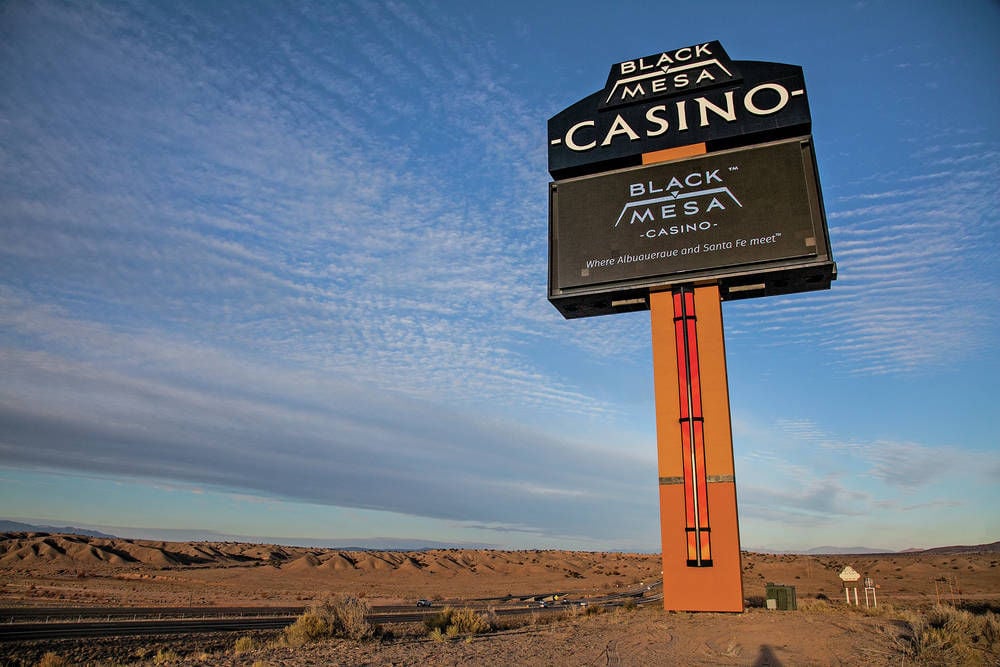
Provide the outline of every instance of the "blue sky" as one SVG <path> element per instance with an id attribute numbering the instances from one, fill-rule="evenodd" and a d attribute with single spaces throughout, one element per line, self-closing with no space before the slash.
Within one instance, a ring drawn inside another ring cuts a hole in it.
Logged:
<path id="1" fill-rule="evenodd" d="M 516 548 L 659 550 L 649 313 L 565 321 L 546 300 L 547 224 L 546 119 L 603 86 L 611 63 L 718 38 L 733 59 L 785 62 L 803 66 L 838 278 L 830 291 L 724 304 L 742 544 L 746 547 L 800 549 L 824 545 L 902 548 L 1000 540 L 1000 451 L 995 426 L 999 367 L 998 231 L 1000 7 L 993 1 L 941 2 L 695 3 L 240 2 L 0 3 L 0 516 L 107 528 L 132 537 L 163 529 L 278 539 L 391 537 Z"/>

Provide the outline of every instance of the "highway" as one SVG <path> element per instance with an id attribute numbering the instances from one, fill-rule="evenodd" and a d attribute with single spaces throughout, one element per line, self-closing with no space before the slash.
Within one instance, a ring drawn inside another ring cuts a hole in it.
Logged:
<path id="1" fill-rule="evenodd" d="M 306 608 L 302 607 L 260 607 L 196 608 L 192 607 L 158 608 L 73 608 L 69 607 L 49 608 L 0 608 L 0 642 L 71 638 L 235 632 L 281 629 L 292 623 Z M 516 604 L 509 604 L 510 600 L 486 599 L 437 603 L 434 607 L 417 609 L 411 606 L 373 606 L 368 618 L 374 624 L 421 622 L 427 617 L 437 613 L 445 606 L 484 609 L 492 608 L 499 615 L 514 615 L 530 613 L 559 613 L 581 604 L 609 607 L 620 606 L 632 600 L 637 604 L 646 604 L 662 599 L 662 594 L 648 594 L 657 584 L 642 589 L 593 599 L 560 603 L 552 602 L 543 607 L 537 599 L 555 594 L 527 596 Z M 507 606 L 496 606 L 501 601 Z"/>
<path id="2" fill-rule="evenodd" d="M 178 619 L 189 618 L 258 616 L 296 616 L 302 613 L 306 607 L 255 607 L 32 607 L 0 608 L 0 624 L 27 622 L 40 622 L 98 620 Z"/>
<path id="3" fill-rule="evenodd" d="M 72 638 L 177 634 L 263 630 L 280 629 L 290 624 L 294 619 L 287 617 L 246 617 L 241 618 L 215 619 L 211 618 L 195 619 L 145 620 L 139 621 L 126 620 L 47 623 L 20 623 L 0 625 L 0 641 L 19 641 L 49 639 L 68 639 Z"/>

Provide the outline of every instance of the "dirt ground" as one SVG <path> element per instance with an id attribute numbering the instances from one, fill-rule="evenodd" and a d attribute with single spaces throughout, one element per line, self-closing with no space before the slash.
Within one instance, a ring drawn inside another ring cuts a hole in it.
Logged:
<path id="1" fill-rule="evenodd" d="M 265 649 L 243 657 L 214 658 L 205 664 L 244 665 L 248 657 L 267 665 L 560 665 L 592 666 L 621 665 L 649 666 L 656 665 L 899 665 L 905 657 L 896 643 L 902 628 L 889 621 L 859 614 L 822 611 L 780 613 L 757 609 L 739 615 L 668 613 L 649 607 L 630 611 L 618 610 L 594 616 L 584 616 L 463 640 L 438 642 L 425 638 L 368 644 L 342 641 L 313 645 L 297 649 Z"/>
<path id="2" fill-rule="evenodd" d="M 235 641 L 244 635 L 223 634 L 169 638 L 109 638 L 97 640 L 26 642 L 16 646 L 0 646 L 0 665 L 36 665 L 46 652 L 68 659 L 71 664 L 117 665 L 126 664 L 168 664 L 231 667 L 251 666 L 363 665 L 393 667 L 424 665 L 566 665 L 583 666 L 722 665 L 785 666 L 798 665 L 871 665 L 875 667 L 910 664 L 905 646 L 906 625 L 898 621 L 847 609 L 824 608 L 786 612 L 751 609 L 741 614 L 669 613 L 652 606 L 629 610 L 617 609 L 594 615 L 572 614 L 526 622 L 521 628 L 439 642 L 432 639 L 416 624 L 395 629 L 394 636 L 368 641 L 328 640 L 293 648 L 274 645 L 279 633 L 254 633 L 257 648 L 237 654 Z"/>
<path id="3" fill-rule="evenodd" d="M 636 608 L 588 614 L 580 609 L 554 617 L 532 616 L 516 629 L 448 641 L 433 641 L 419 628 L 389 628 L 394 637 L 370 642 L 329 641 L 293 649 L 272 646 L 237 655 L 232 647 L 238 636 L 91 641 L 84 645 L 64 641 L 15 646 L 0 644 L 0 664 L 34 664 L 47 649 L 81 663 L 103 664 L 311 665 L 908 665 L 905 639 L 909 628 L 895 616 L 866 609 L 862 590 L 860 609 L 847 606 L 838 574 L 846 565 L 875 580 L 881 609 L 928 607 L 936 603 L 978 604 L 987 609 L 1000 610 L 1000 552 L 985 550 L 854 556 L 802 556 L 744 553 L 742 565 L 747 612 L 740 614 L 664 612 L 656 602 Z M 236 606 L 305 606 L 341 593 L 359 596 L 372 605 L 411 604 L 421 597 L 456 606 L 484 598 L 559 593 L 579 599 L 641 589 L 661 578 L 659 555 L 552 551 L 438 550 L 405 553 L 331 550 L 235 543 L 168 543 L 20 533 L 0 535 L 0 607 L 38 606 L 195 607 Z M 798 611 L 762 610 L 765 582 L 796 586 Z M 267 646 L 269 637 L 260 636 L 258 646 Z"/>

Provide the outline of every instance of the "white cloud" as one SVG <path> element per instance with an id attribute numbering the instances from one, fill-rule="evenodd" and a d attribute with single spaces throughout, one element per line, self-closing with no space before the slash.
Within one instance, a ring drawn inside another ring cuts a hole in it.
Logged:
<path id="1" fill-rule="evenodd" d="M 737 444 L 736 470 L 741 518 L 746 520 L 749 542 L 759 545 L 768 542 L 789 546 L 827 539 L 830 529 L 851 529 L 846 534 L 870 534 L 870 539 L 880 540 L 879 526 L 911 524 L 914 512 L 921 511 L 937 522 L 949 520 L 960 522 L 956 515 L 982 503 L 980 496 L 994 488 L 998 477 L 995 455 L 950 444 L 933 444 L 850 437 L 839 434 L 809 418 L 779 419 L 767 424 L 745 419 L 734 420 L 734 434 Z M 788 525 L 804 532 L 794 536 L 780 536 Z"/>
<path id="2" fill-rule="evenodd" d="M 14 42 L 16 80 L 6 87 L 0 172 L 4 177 L 0 253 L 4 260 L 0 349 L 6 371 L 0 386 L 5 436 L 0 447 L 4 463 L 162 479 L 290 499 L 444 518 L 516 524 L 533 515 L 533 531 L 587 534 L 591 518 L 610 511 L 581 493 L 634 503 L 626 487 L 545 430 L 503 419 L 516 406 L 530 422 L 613 413 L 617 408 L 552 375 L 524 353 L 523 335 L 554 341 L 562 324 L 544 300 L 544 179 L 542 115 L 506 90 L 491 58 L 456 17 L 396 4 L 379 11 L 364 3 L 321 18 L 326 28 L 316 32 L 304 10 L 281 12 L 272 30 L 240 32 L 240 18 L 214 19 L 221 7 L 197 5 L 179 13 L 127 7 L 102 12 L 40 4 Z M 54 59 L 31 55 L 57 41 L 62 49 Z M 542 511 L 522 507 L 540 493 L 549 499 Z M 627 462 L 617 462 L 619 478 L 641 474 Z M 570 500 L 590 508 L 565 519 Z M 492 406 L 488 419 L 474 413 L 479 405 Z"/>
<path id="3" fill-rule="evenodd" d="M 547 433 L 493 417 L 482 419 L 457 405 L 450 407 L 365 383 L 360 374 L 330 377 L 323 373 L 234 357 L 224 350 L 186 344 L 148 333 L 121 334 L 95 323 L 79 323 L 49 311 L 14 305 L 8 293 L 5 310 L 17 313 L 12 334 L 45 336 L 45 349 L 2 348 L 0 359 L 6 371 L 0 387 L 0 458 L 8 464 L 168 480 L 309 502 L 383 510 L 446 519 L 522 524 L 531 515 L 534 531 L 587 534 L 587 523 L 623 504 L 654 510 L 649 498 L 636 502 L 631 484 L 651 469 L 648 462 L 613 455 L 602 446 L 582 449 Z M 542 389 L 526 382 L 523 394 Z M 556 390 L 544 399 L 552 404 Z"/>
<path id="4" fill-rule="evenodd" d="M 279 11 L 235 11 L 221 4 L 74 6 L 43 1 L 7 7 L 0 25 L 0 318 L 2 463 L 142 477 L 255 495 L 403 512 L 548 534 L 590 535 L 596 526 L 619 535 L 646 535 L 656 518 L 653 454 L 634 444 L 650 430 L 621 388 L 648 377 L 649 321 L 646 313 L 565 323 L 545 300 L 545 117 L 554 112 L 548 100 L 568 101 L 557 81 L 539 93 L 534 76 L 516 90 L 510 56 L 462 12 L 400 2 L 285 7 Z M 971 133 L 956 146 L 919 144 L 908 163 L 827 198 L 841 278 L 829 293 L 727 305 L 728 334 L 818 349 L 844 374 L 894 374 L 939 366 L 987 347 L 997 311 L 979 306 L 996 296 L 993 238 L 997 149 Z M 849 516 L 867 500 L 799 455 L 773 468 L 799 483 L 780 492 L 757 487 L 749 496 L 760 513 L 769 507 L 804 516 Z M 796 441 L 838 444 L 807 421 L 784 425 Z M 870 476 L 903 485 L 888 455 L 865 459 Z M 906 479 L 924 479 L 929 453 L 901 444 L 886 451 L 915 455 Z"/>
<path id="5" fill-rule="evenodd" d="M 921 149 L 894 173 L 882 173 L 866 182 L 866 189 L 853 194 L 827 198 L 832 248 L 840 272 L 829 293 L 811 296 L 807 305 L 800 297 L 775 298 L 733 307 L 733 335 L 746 335 L 768 326 L 777 345 L 792 340 L 826 351 L 826 363 L 856 375 L 907 373 L 968 359 L 987 347 L 997 323 L 997 310 L 982 306 L 997 294 L 997 286 L 988 278 L 998 266 L 986 240 L 997 222 L 995 191 L 987 185 L 1000 166 L 996 149 L 983 142 L 956 147 L 938 146 Z M 899 188 L 900 182 L 921 183 L 920 188 Z M 945 172 L 939 170 L 945 163 L 951 168 Z"/>

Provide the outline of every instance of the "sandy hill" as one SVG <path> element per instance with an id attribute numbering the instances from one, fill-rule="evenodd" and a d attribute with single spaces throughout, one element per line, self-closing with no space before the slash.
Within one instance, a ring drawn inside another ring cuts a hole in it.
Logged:
<path id="1" fill-rule="evenodd" d="M 0 536 L 0 568 L 22 570 L 51 567 L 62 568 L 140 567 L 155 569 L 197 566 L 225 566 L 253 564 L 261 560 L 259 545 L 231 545 L 204 543 L 177 543 L 95 537 L 71 534 L 27 533 L 5 533 Z"/>
<path id="2" fill-rule="evenodd" d="M 1000 541 L 991 543 L 969 546 L 955 546 L 937 547 L 918 551 L 919 554 L 932 555 L 938 554 L 943 555 L 973 553 L 996 553 L 1000 552 Z"/>
<path id="3" fill-rule="evenodd" d="M 658 557 L 644 554 L 573 552 L 554 550 L 519 551 L 437 549 L 412 552 L 328 549 L 229 542 L 173 542 L 94 537 L 79 535 L 30 532 L 0 533 L 0 569 L 20 571 L 45 570 L 85 570 L 89 571 L 141 569 L 154 570 L 269 566 L 291 572 L 323 571 L 337 572 L 402 573 L 433 575 L 536 573 L 548 573 L 571 579 L 589 576 L 619 577 L 658 562 Z"/>
<path id="4" fill-rule="evenodd" d="M 299 604 L 343 592 L 396 600 L 523 596 L 543 592 L 582 596 L 599 595 L 656 582 L 662 577 L 660 554 L 644 554 L 527 550 L 432 549 L 412 552 L 330 549 L 233 542 L 176 542 L 107 538 L 36 532 L 0 533 L 0 606 L 26 603 L 139 604 Z M 907 553 L 818 555 L 742 553 L 742 568 L 745 599 L 762 598 L 767 582 L 796 586 L 798 598 L 844 599 L 843 584 L 837 575 L 848 565 L 877 584 L 881 600 L 938 601 L 942 596 L 1000 600 L 1000 558 L 995 543 L 973 547 L 955 547 Z"/>

